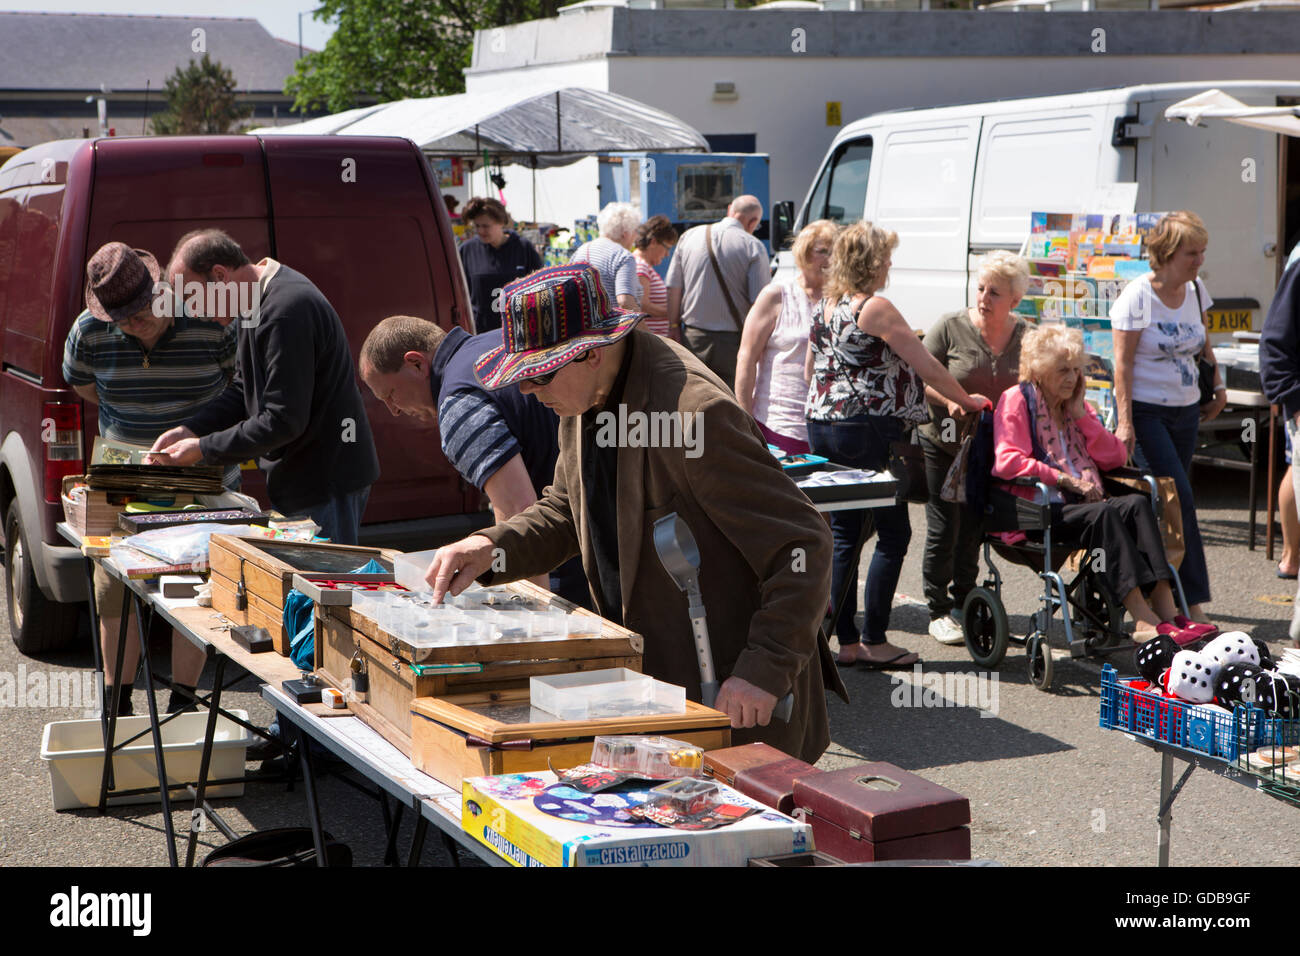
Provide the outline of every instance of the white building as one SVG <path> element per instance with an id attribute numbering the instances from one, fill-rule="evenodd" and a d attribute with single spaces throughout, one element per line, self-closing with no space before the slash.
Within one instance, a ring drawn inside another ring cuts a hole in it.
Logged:
<path id="1" fill-rule="evenodd" d="M 478 33 L 466 79 L 469 92 L 528 84 L 584 85 L 623 94 L 668 111 L 700 130 L 721 151 L 757 151 L 771 154 L 771 200 L 801 200 L 829 143 L 843 124 L 879 111 L 1170 81 L 1287 80 L 1300 76 L 1300 10 L 1271 8 L 1234 12 L 1106 9 L 1074 12 L 1007 11 L 830 10 L 813 3 L 777 3 L 774 9 L 678 9 L 675 0 L 667 0 L 668 9 L 626 6 L 627 0 L 598 0 L 566 8 L 556 17 Z M 538 217 L 563 223 L 597 208 L 595 160 L 584 160 L 572 167 L 538 174 Z M 530 173 L 507 168 L 507 200 L 515 210 L 531 211 Z"/>

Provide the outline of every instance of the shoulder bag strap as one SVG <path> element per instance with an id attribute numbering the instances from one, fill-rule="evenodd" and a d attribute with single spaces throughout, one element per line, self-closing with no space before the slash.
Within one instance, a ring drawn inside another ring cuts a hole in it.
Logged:
<path id="1" fill-rule="evenodd" d="M 706 226 L 706 246 L 711 264 L 731 316 L 738 332 L 742 330 L 743 320 L 738 311 L 731 296 L 723 275 L 712 244 L 711 238 L 712 222 Z"/>

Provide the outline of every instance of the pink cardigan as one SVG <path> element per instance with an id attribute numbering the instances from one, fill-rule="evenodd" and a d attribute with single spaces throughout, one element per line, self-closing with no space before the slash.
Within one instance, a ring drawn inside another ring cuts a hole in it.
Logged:
<path id="1" fill-rule="evenodd" d="M 1023 477 L 1033 477 L 1055 488 L 1057 472 L 1049 466 L 1033 457 L 1031 434 L 1032 427 L 1025 399 L 1019 387 L 1012 387 L 1003 392 L 997 404 L 994 423 L 994 460 L 992 471 L 993 477 L 1008 480 Z M 1128 455 L 1125 444 L 1108 431 L 1089 406 L 1086 417 L 1075 421 L 1085 439 L 1087 452 L 1100 471 L 1104 472 L 1124 465 Z M 1032 487 L 1008 486 L 1007 490 L 1023 498 L 1033 498 L 1036 492 Z"/>

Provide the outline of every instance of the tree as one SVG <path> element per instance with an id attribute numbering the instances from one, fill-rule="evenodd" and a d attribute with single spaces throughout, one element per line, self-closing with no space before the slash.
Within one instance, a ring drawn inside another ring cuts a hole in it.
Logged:
<path id="1" fill-rule="evenodd" d="M 190 60 L 186 69 L 178 68 L 166 81 L 168 108 L 151 119 L 154 133 L 161 135 L 216 134 L 237 131 L 234 127 L 253 113 L 251 107 L 241 107 L 236 100 L 236 82 L 230 70 L 215 62 L 205 53 L 200 63 Z"/>
<path id="2" fill-rule="evenodd" d="M 470 65 L 474 32 L 555 15 L 560 0 L 324 0 L 313 14 L 314 19 L 337 22 L 337 28 L 322 51 L 309 54 L 298 61 L 294 75 L 286 80 L 285 93 L 295 96 L 294 110 L 325 108 L 334 113 L 356 106 L 360 96 L 372 97 L 381 102 L 464 92 L 463 70 Z"/>

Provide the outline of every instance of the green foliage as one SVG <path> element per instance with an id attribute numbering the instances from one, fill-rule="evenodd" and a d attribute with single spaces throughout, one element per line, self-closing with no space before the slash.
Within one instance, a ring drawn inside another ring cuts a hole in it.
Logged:
<path id="1" fill-rule="evenodd" d="M 462 71 L 471 64 L 474 31 L 556 15 L 559 0 L 324 0 L 313 14 L 314 19 L 338 23 L 323 51 L 308 54 L 298 61 L 294 75 L 286 80 L 285 93 L 295 96 L 294 110 L 325 108 L 334 113 L 355 107 L 362 96 L 384 102 L 406 98 L 451 94 L 465 91 Z"/>
<path id="2" fill-rule="evenodd" d="M 240 106 L 236 98 L 236 81 L 230 70 L 215 62 L 205 53 L 200 63 L 190 60 L 186 69 L 179 68 L 165 81 L 169 108 L 151 118 L 153 133 L 160 135 L 217 134 L 238 131 L 238 123 L 252 115 L 252 108 Z"/>

